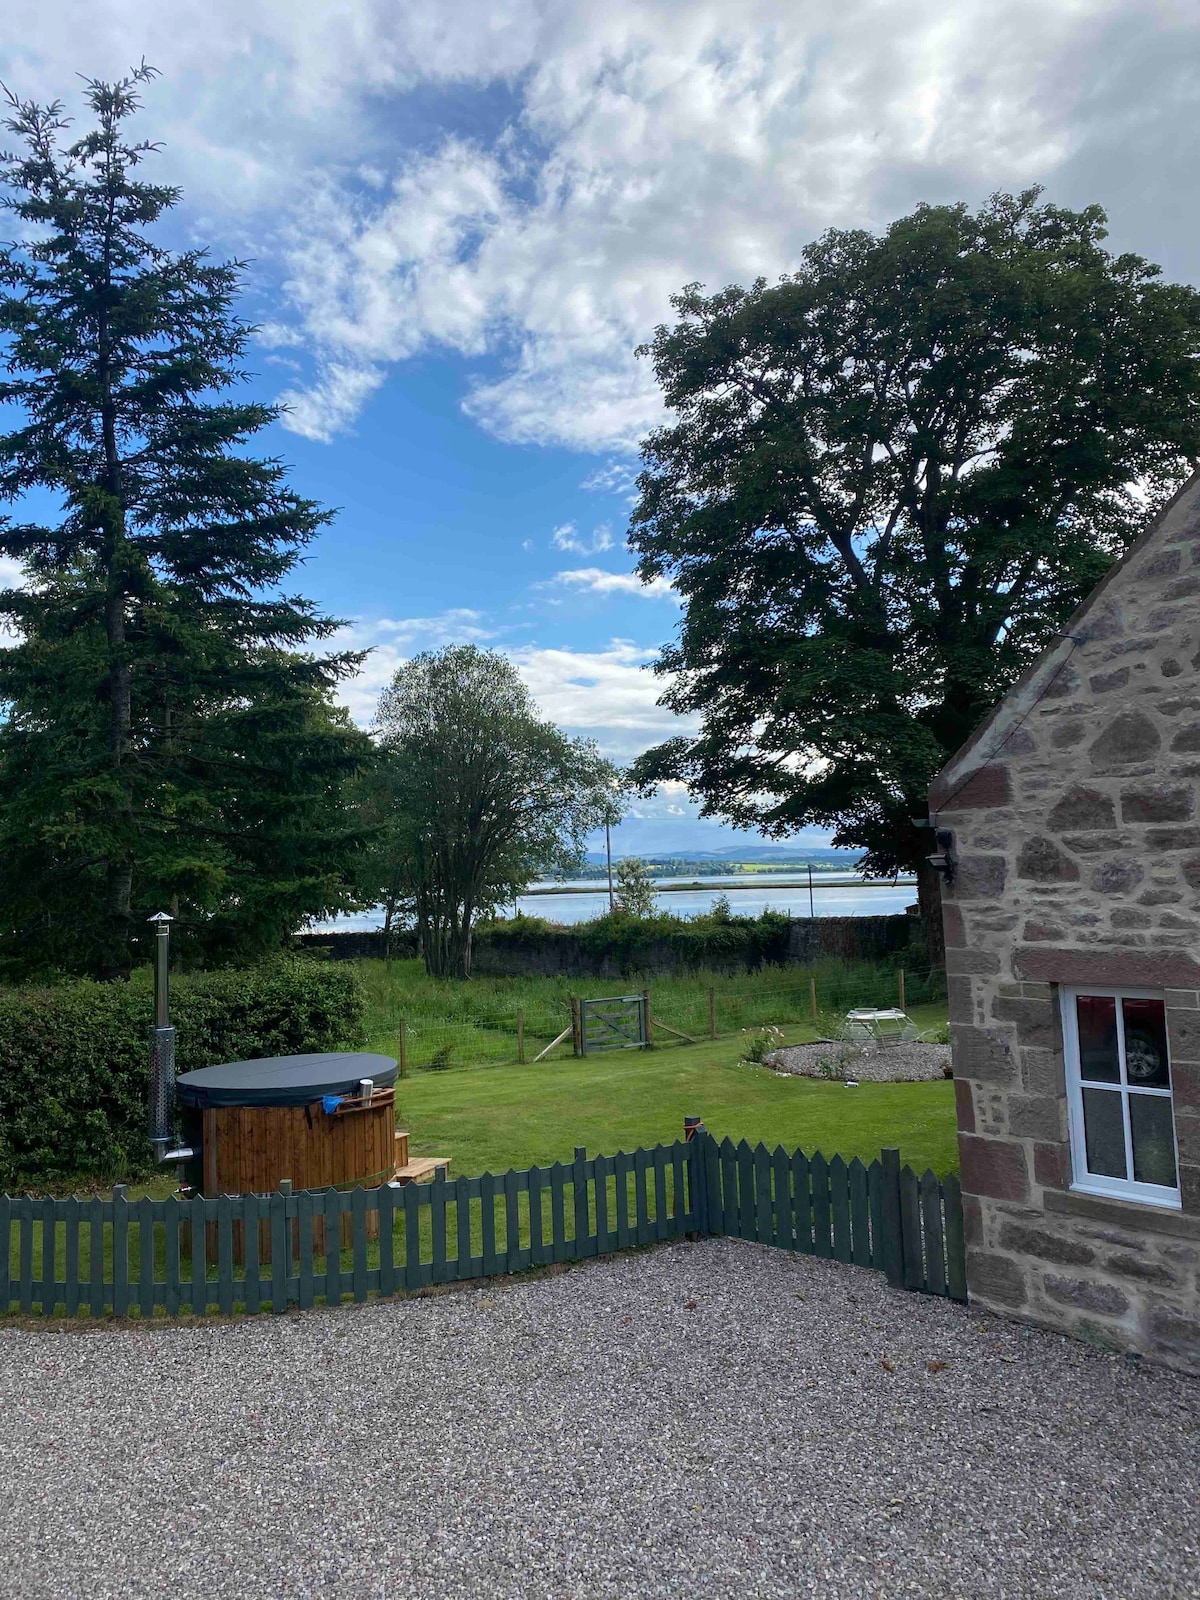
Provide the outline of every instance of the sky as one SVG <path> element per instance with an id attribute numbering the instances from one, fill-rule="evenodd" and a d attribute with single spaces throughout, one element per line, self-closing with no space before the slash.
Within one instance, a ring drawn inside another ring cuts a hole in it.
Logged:
<path id="1" fill-rule="evenodd" d="M 346 699 L 364 725 L 396 667 L 418 650 L 469 640 L 508 653 L 547 716 L 623 761 L 685 726 L 655 703 L 664 685 L 647 668 L 679 619 L 669 584 L 639 585 L 625 541 L 640 439 L 665 416 L 639 344 L 672 315 L 670 295 L 694 280 L 712 289 L 794 269 L 803 246 L 830 226 L 880 228 L 921 201 L 980 203 L 991 192 L 1042 183 L 1053 202 L 1106 207 L 1112 247 L 1148 255 L 1173 279 L 1200 281 L 1200 220 L 1193 132 L 1200 123 L 1200 6 L 1188 0 L 784 0 L 347 0 L 50 0 L 8 9 L 0 25 L 0 77 L 19 97 L 79 104 L 79 75 L 113 78 L 144 57 L 163 74 L 146 92 L 142 129 L 163 144 L 153 172 L 184 187 L 177 239 L 248 261 L 244 313 L 260 326 L 251 355 L 254 391 L 289 408 L 264 445 L 290 463 L 295 487 L 340 512 L 306 561 L 300 585 L 346 624 L 345 639 L 374 651 Z M 666 834 L 686 848 L 722 848 L 744 837 L 708 820 L 677 787 L 644 802 L 618 839 L 623 849 Z"/>

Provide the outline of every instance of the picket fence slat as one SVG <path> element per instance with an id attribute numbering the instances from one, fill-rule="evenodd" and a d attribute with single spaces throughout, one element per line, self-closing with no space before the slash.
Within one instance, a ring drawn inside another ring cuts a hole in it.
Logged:
<path id="1" fill-rule="evenodd" d="M 901 1233 L 903 1249 L 903 1281 L 906 1288 L 919 1291 L 925 1287 L 925 1272 L 922 1247 L 919 1179 L 911 1167 L 904 1166 L 900 1174 Z"/>
<path id="2" fill-rule="evenodd" d="M 480 1179 L 483 1273 L 487 1277 L 496 1274 L 499 1270 L 496 1246 L 495 1213 L 495 1184 L 491 1173 L 484 1173 Z M 411 1184 L 406 1187 L 411 1191 L 415 1188 Z"/>
<path id="3" fill-rule="evenodd" d="M 860 1158 L 855 1157 L 850 1164 L 848 1171 L 851 1235 L 851 1261 L 857 1266 L 869 1268 L 872 1262 L 870 1227 L 868 1173 Z"/>
<path id="4" fill-rule="evenodd" d="M 216 1223 L 218 1279 L 218 1307 L 221 1315 L 232 1315 L 234 1307 L 233 1246 L 233 1205 L 229 1195 L 220 1195 L 217 1200 L 217 1219 Z M 311 1296 L 308 1303 L 312 1304 Z"/>
<path id="5" fill-rule="evenodd" d="M 581 1257 L 587 1253 L 587 1243 L 590 1231 L 587 1177 L 586 1168 L 586 1148 L 576 1146 L 572 1172 L 574 1215 L 574 1256 Z"/>
<path id="6" fill-rule="evenodd" d="M 0 1259 L 0 1314 L 6 1315 L 10 1312 L 12 1300 L 11 1287 L 11 1250 L 12 1202 L 7 1195 L 0 1195 L 0 1240 L 3 1244 L 3 1253 Z"/>
<path id="7" fill-rule="evenodd" d="M 438 1284 L 446 1282 L 450 1278 L 449 1261 L 447 1251 L 447 1194 L 450 1187 L 447 1181 L 444 1168 L 436 1168 L 431 1188 L 431 1281 Z"/>
<path id="8" fill-rule="evenodd" d="M 193 1313 L 198 1316 L 204 1315 L 207 1308 L 206 1206 L 203 1197 L 197 1196 L 190 1202 L 191 1258 L 191 1301 Z"/>
<path id="9" fill-rule="evenodd" d="M 391 1184 L 386 1184 L 379 1190 L 379 1292 L 381 1296 L 390 1297 L 395 1293 L 396 1282 L 394 1249 L 395 1243 L 395 1199 L 396 1191 Z"/>
<path id="10" fill-rule="evenodd" d="M 114 1190 L 112 1206 L 112 1254 L 113 1274 L 112 1307 L 115 1316 L 124 1317 L 128 1315 L 130 1302 L 129 1223 L 129 1205 L 123 1190 Z M 56 1230 L 51 1217 L 49 1230 L 52 1245 Z"/>
<path id="11" fill-rule="evenodd" d="M 38 1301 L 42 1315 L 52 1316 L 56 1310 L 57 1298 L 55 1285 L 56 1273 L 56 1244 L 57 1226 L 55 1204 L 52 1198 L 41 1200 L 40 1207 L 41 1242 L 41 1277 L 38 1289 Z"/>
<path id="12" fill-rule="evenodd" d="M 941 1187 L 938 1179 L 932 1170 L 927 1170 L 920 1179 L 920 1226 L 925 1248 L 925 1286 L 929 1293 L 941 1296 L 946 1294 L 946 1282 L 942 1212 Z"/>
<path id="13" fill-rule="evenodd" d="M 802 1253 L 813 1254 L 812 1210 L 810 1188 L 811 1175 L 808 1157 L 801 1151 L 795 1151 L 792 1158 L 792 1177 L 794 1212 L 794 1248 Z"/>
<path id="14" fill-rule="evenodd" d="M 835 1155 L 829 1165 L 829 1179 L 832 1214 L 832 1255 L 840 1262 L 849 1264 L 852 1259 L 850 1228 L 849 1183 L 848 1169 L 844 1160 L 840 1155 Z"/>
<path id="15" fill-rule="evenodd" d="M 420 1198 L 417 1185 L 410 1182 L 404 1188 L 405 1246 L 405 1264 L 404 1287 L 411 1291 L 421 1286 L 420 1212 Z M 490 1187 L 490 1175 L 484 1175 Z M 494 1236 L 494 1215 L 493 1211 L 492 1226 Z M 494 1240 L 493 1236 L 492 1254 L 494 1259 Z"/>
<path id="16" fill-rule="evenodd" d="M 653 1237 L 660 1241 L 669 1237 L 670 1227 L 668 1204 L 668 1189 L 667 1172 L 668 1152 L 665 1147 L 658 1146 L 651 1154 L 654 1188 L 654 1226 Z"/>
<path id="17" fill-rule="evenodd" d="M 520 1207 L 521 1175 L 514 1169 L 509 1169 L 504 1179 L 505 1239 L 505 1270 L 511 1272 L 519 1270 L 521 1251 Z"/>
<path id="18" fill-rule="evenodd" d="M 826 1259 L 832 1256 L 832 1238 L 830 1189 L 828 1164 L 823 1154 L 819 1151 L 813 1155 L 810 1165 L 812 1200 L 814 1252 L 819 1257 Z"/>
<path id="19" fill-rule="evenodd" d="M 949 1297 L 964 1303 L 968 1297 L 966 1280 L 964 1221 L 960 1181 L 953 1175 L 948 1175 L 942 1182 L 945 1212 L 945 1240 L 947 1264 L 947 1290 Z"/>
<path id="20" fill-rule="evenodd" d="M 563 1262 L 566 1258 L 565 1188 L 566 1180 L 566 1172 L 562 1163 L 556 1162 L 551 1169 L 552 1227 L 552 1260 L 556 1263 Z"/>
<path id="21" fill-rule="evenodd" d="M 540 1166 L 534 1165 L 528 1171 L 529 1187 L 529 1223 L 531 1264 L 537 1266 L 545 1265 L 547 1259 L 544 1235 L 543 1201 L 545 1186 L 545 1172 Z"/>
<path id="22" fill-rule="evenodd" d="M 155 1285 L 155 1231 L 153 1202 L 146 1197 L 135 1202 L 132 1208 L 136 1220 L 138 1269 L 136 1301 L 140 1316 L 146 1318 L 153 1316 L 156 1304 Z M 71 1303 L 71 1223 L 69 1217 L 64 1230 L 67 1236 L 65 1250 L 67 1261 L 66 1303 L 68 1316 L 73 1315 Z"/>
<path id="23" fill-rule="evenodd" d="M 105 1305 L 105 1220 L 103 1203 L 97 1198 L 90 1201 L 88 1207 L 89 1235 L 89 1308 L 91 1316 L 98 1318 L 103 1316 Z"/>
<path id="24" fill-rule="evenodd" d="M 755 1190 L 755 1238 L 760 1243 L 771 1244 L 773 1236 L 770 1154 L 764 1144 L 759 1143 L 754 1152 Z"/>
<path id="25" fill-rule="evenodd" d="M 647 1173 L 649 1165 L 649 1156 L 644 1148 L 640 1147 L 634 1152 L 633 1164 L 635 1207 L 635 1240 L 641 1246 L 651 1241 L 647 1180 Z"/>
<path id="26" fill-rule="evenodd" d="M 572 1163 L 449 1180 L 441 1169 L 429 1185 L 293 1192 L 286 1184 L 276 1194 L 129 1200 L 119 1185 L 109 1201 L 0 1196 L 0 1309 L 55 1315 L 61 1303 L 70 1317 L 85 1308 L 91 1316 L 193 1312 L 311 1308 L 321 1294 L 330 1305 L 482 1275 L 490 1276 L 650 1243 L 693 1231 L 728 1235 L 884 1271 L 893 1285 L 966 1299 L 962 1196 L 958 1178 L 916 1173 L 889 1149 L 874 1163 L 715 1139 L 700 1126 L 691 1141 L 591 1157 L 578 1146 Z"/>

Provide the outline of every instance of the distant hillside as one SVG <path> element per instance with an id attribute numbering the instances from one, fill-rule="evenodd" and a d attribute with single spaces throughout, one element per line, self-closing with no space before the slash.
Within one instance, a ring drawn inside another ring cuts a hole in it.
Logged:
<path id="1" fill-rule="evenodd" d="M 811 865 L 815 868 L 853 870 L 860 857 L 859 852 L 824 847 L 792 848 L 784 846 L 744 845 L 714 851 L 682 849 L 676 852 L 655 851 L 642 853 L 640 857 L 648 866 L 660 872 L 669 871 L 682 875 L 690 873 L 710 874 L 735 872 L 742 866 L 762 869 L 766 867 L 799 868 Z M 588 851 L 585 858 L 588 868 L 604 868 L 606 860 L 604 851 Z M 614 861 L 620 858 L 614 850 Z"/>

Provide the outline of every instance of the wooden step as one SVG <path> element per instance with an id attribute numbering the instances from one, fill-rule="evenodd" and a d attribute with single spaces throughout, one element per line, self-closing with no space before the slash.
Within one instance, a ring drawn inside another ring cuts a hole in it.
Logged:
<path id="1" fill-rule="evenodd" d="M 424 1157 L 413 1159 L 402 1165 L 397 1166 L 393 1182 L 401 1185 L 413 1182 L 432 1181 L 437 1169 L 442 1169 L 446 1177 L 449 1178 L 450 1158 L 442 1157 Z"/>

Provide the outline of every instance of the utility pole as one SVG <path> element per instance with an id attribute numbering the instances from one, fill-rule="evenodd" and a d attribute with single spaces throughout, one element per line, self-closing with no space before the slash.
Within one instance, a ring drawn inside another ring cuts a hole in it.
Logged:
<path id="1" fill-rule="evenodd" d="M 606 816 L 605 826 L 607 873 L 609 908 L 610 915 L 615 909 L 615 902 L 613 881 L 610 825 L 610 821 Z"/>
<path id="2" fill-rule="evenodd" d="M 813 894 L 813 889 L 812 866 L 810 861 L 807 868 L 808 876 L 808 884 L 810 904 L 810 919 L 815 916 Z"/>

